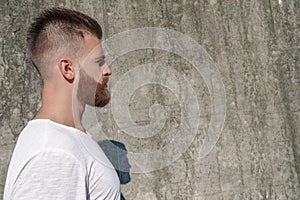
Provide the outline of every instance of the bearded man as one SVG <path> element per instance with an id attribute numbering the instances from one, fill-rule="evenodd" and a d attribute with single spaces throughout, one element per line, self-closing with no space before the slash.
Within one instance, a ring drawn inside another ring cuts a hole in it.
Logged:
<path id="1" fill-rule="evenodd" d="M 29 54 L 43 81 L 42 100 L 42 106 L 35 116 L 27 125 L 20 134 L 11 159 L 6 180 L 4 194 L 4 200 L 19 199 L 79 199 L 120 199 L 120 183 L 114 168 L 101 149 L 84 128 L 80 121 L 86 105 L 101 107 L 105 106 L 110 100 L 110 94 L 107 88 L 107 83 L 112 72 L 106 63 L 104 53 L 101 46 L 102 30 L 99 24 L 92 18 L 82 13 L 73 10 L 62 8 L 51 8 L 42 12 L 29 27 L 27 38 Z"/>

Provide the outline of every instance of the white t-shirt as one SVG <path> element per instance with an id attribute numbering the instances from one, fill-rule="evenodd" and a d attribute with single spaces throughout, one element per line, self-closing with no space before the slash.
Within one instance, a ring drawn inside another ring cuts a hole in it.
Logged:
<path id="1" fill-rule="evenodd" d="M 115 170 L 97 143 L 93 140 L 91 136 L 74 128 L 59 124 L 47 119 L 36 119 L 29 122 L 20 134 L 11 159 L 6 180 L 4 194 L 4 200 L 39 199 L 45 200 L 64 199 L 73 200 L 116 199 L 120 199 L 120 184 L 119 179 Z"/>

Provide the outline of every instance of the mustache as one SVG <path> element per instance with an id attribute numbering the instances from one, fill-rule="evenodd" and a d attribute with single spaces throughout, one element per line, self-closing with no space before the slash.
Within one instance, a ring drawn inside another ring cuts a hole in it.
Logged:
<path id="1" fill-rule="evenodd" d="M 109 80 L 109 77 L 107 76 L 102 76 L 101 84 L 104 85 L 105 85 L 105 82 L 106 84 Z"/>

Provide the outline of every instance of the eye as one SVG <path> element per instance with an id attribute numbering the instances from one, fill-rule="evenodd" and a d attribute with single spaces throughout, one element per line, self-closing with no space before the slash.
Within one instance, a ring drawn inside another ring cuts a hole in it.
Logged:
<path id="1" fill-rule="evenodd" d="M 105 58 L 106 57 L 102 56 L 101 57 L 96 60 L 96 61 L 100 67 L 104 65 L 105 63 Z"/>
<path id="2" fill-rule="evenodd" d="M 97 62 L 100 67 L 104 65 L 105 64 L 105 60 L 103 59 L 101 60 L 100 60 Z"/>

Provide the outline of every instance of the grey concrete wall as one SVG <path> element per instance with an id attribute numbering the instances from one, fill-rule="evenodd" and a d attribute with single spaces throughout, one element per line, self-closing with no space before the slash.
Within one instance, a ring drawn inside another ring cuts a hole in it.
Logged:
<path id="1" fill-rule="evenodd" d="M 114 74 L 111 79 L 111 88 L 130 70 L 142 64 L 160 62 L 172 67 L 191 84 L 201 110 L 201 120 L 196 135 L 187 147 L 186 151 L 180 152 L 180 157 L 162 168 L 143 173 L 137 173 L 133 168 L 130 172 L 130 181 L 122 185 L 122 193 L 126 199 L 283 199 L 300 199 L 300 113 L 299 20 L 300 5 L 298 0 L 214 0 L 174 1 L 162 0 L 158 1 L 120 0 L 113 1 L 105 0 L 66 0 L 62 1 L 56 0 L 43 1 L 1 0 L 1 27 L 0 86 L 1 90 L 0 113 L 0 197 L 1 200 L 9 160 L 19 133 L 34 114 L 40 105 L 41 82 L 38 75 L 30 63 L 26 55 L 25 33 L 32 18 L 41 10 L 53 6 L 64 6 L 78 10 L 93 16 L 104 28 L 104 40 L 122 31 L 145 27 L 163 27 L 178 31 L 192 38 L 205 49 L 218 68 L 225 88 L 226 100 L 226 118 L 221 135 L 216 145 L 206 157 L 200 159 L 199 152 L 207 132 L 211 115 L 211 95 L 205 80 L 189 62 L 174 54 L 163 50 L 147 49 L 131 52 L 118 58 L 111 66 Z M 128 135 L 116 124 L 111 105 L 97 112 L 99 123 L 106 139 L 116 140 L 124 144 L 128 152 L 149 152 L 161 149 L 172 141 L 178 133 L 183 142 L 186 136 L 176 132 L 180 123 L 183 108 L 170 88 L 149 84 L 137 89 L 132 96 L 128 106 L 133 120 L 140 126 L 150 124 L 149 110 L 152 104 L 161 104 L 166 109 L 167 119 L 159 133 L 149 138 L 138 138 Z M 101 140 L 103 134 L 95 135 L 96 140 Z M 164 79 L 158 72 L 156 79 Z M 129 159 L 129 163 L 134 167 L 136 163 Z M 145 157 L 146 162 L 152 157 Z M 175 143 L 181 145 L 179 140 Z"/>

